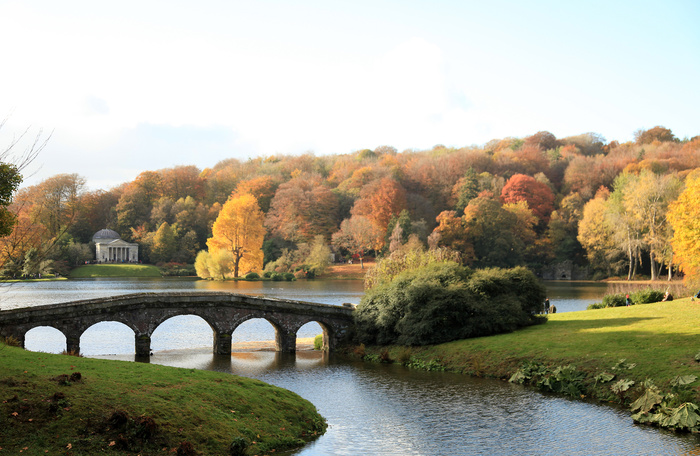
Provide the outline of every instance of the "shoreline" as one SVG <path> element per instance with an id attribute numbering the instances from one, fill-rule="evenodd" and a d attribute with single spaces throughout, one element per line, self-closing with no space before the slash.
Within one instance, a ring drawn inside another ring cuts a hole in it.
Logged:
<path id="1" fill-rule="evenodd" d="M 346 353 L 366 361 L 402 364 L 412 368 L 453 372 L 478 377 L 486 377 L 526 384 L 542 391 L 563 394 L 577 400 L 593 400 L 625 406 L 629 411 L 632 403 L 656 388 L 661 396 L 670 401 L 681 392 L 686 402 L 700 404 L 700 347 L 696 344 L 700 333 L 700 303 L 687 297 L 665 302 L 552 314 L 547 323 L 528 327 L 514 332 L 420 347 L 386 346 L 346 346 Z M 678 388 L 678 378 L 692 379 L 685 388 Z M 634 419 L 646 420 L 648 416 L 644 410 L 644 416 L 635 415 Z M 688 430 L 698 432 L 697 426 L 693 425 Z M 647 386 L 650 380 L 655 386 Z"/>

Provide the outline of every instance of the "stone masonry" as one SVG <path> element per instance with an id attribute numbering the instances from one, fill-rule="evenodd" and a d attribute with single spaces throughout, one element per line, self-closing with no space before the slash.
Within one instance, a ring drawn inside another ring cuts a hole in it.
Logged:
<path id="1" fill-rule="evenodd" d="M 307 322 L 317 322 L 323 330 L 323 349 L 332 350 L 347 337 L 353 323 L 353 308 L 288 300 L 255 297 L 221 292 L 168 292 L 163 293 L 143 293 L 0 311 L 0 337 L 15 337 L 24 346 L 26 332 L 38 326 L 50 326 L 62 332 L 66 336 L 67 351 L 80 353 L 80 338 L 84 331 L 96 323 L 107 321 L 121 322 L 134 331 L 136 356 L 146 356 L 150 354 L 151 335 L 160 324 L 172 317 L 182 315 L 198 315 L 210 325 L 214 334 L 214 353 L 227 355 L 231 353 L 232 332 L 242 323 L 253 318 L 262 318 L 271 323 L 275 330 L 277 351 L 293 353 L 296 349 L 296 333 Z"/>

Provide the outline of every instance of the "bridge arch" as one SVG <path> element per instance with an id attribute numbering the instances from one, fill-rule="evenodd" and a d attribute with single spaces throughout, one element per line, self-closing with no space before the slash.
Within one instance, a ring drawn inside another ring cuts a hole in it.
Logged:
<path id="1" fill-rule="evenodd" d="M 80 338 L 85 331 L 97 322 L 112 321 L 123 323 L 134 331 L 136 356 L 148 355 L 150 351 L 150 338 L 154 330 L 166 319 L 180 315 L 195 315 L 205 320 L 214 329 L 214 352 L 218 354 L 231 354 L 231 336 L 236 327 L 243 322 L 253 318 L 263 318 L 275 327 L 278 351 L 293 352 L 296 347 L 296 334 L 299 328 L 310 321 L 315 321 L 322 325 L 329 349 L 333 349 L 339 340 L 345 337 L 353 323 L 353 309 L 339 306 L 207 291 L 203 292 L 170 292 L 133 294 L 0 311 L 0 336 L 11 336 L 16 338 L 24 345 L 26 332 L 37 326 L 52 326 L 64 334 L 68 351 L 80 352 Z"/>
<path id="2" fill-rule="evenodd" d="M 309 318 L 308 320 L 300 320 L 296 326 L 293 330 L 295 337 L 299 331 L 305 326 L 310 323 L 316 323 L 320 326 L 322 334 L 323 341 L 322 342 L 322 350 L 327 351 L 335 349 L 335 334 L 332 325 L 322 319 Z"/>
<path id="3" fill-rule="evenodd" d="M 80 350 L 81 354 L 89 355 L 104 354 L 125 354 L 116 347 L 121 346 L 121 342 L 117 344 L 113 343 L 116 334 L 118 341 L 122 341 L 122 338 L 129 338 L 131 346 L 129 353 L 133 352 L 135 332 L 134 328 L 123 322 L 114 320 L 96 322 L 85 329 L 80 336 Z"/>
<path id="4" fill-rule="evenodd" d="M 38 325 L 29 329 L 23 334 L 17 338 L 27 350 L 50 353 L 60 353 L 65 350 L 67 338 L 63 331 L 51 325 Z"/>
<path id="5" fill-rule="evenodd" d="M 195 313 L 182 312 L 175 315 L 170 316 L 157 324 L 150 336 L 152 349 L 157 350 L 191 348 L 195 345 L 199 346 L 200 342 L 205 344 L 211 346 L 216 330 L 207 319 Z"/>
<path id="6" fill-rule="evenodd" d="M 240 327 L 246 323 L 251 323 L 255 320 L 263 320 L 269 324 L 273 328 L 274 332 L 275 347 L 277 351 L 289 351 L 289 347 L 285 346 L 288 344 L 289 336 L 289 331 L 281 320 L 264 312 L 253 312 L 249 314 L 238 318 L 231 323 L 232 330 L 229 337 L 233 338 L 233 334 Z"/>

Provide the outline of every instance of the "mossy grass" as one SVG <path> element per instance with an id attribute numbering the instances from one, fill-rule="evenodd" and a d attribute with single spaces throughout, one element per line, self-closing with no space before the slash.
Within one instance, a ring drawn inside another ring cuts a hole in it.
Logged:
<path id="1" fill-rule="evenodd" d="M 118 455 L 135 454 L 190 454 L 188 448 L 200 454 L 231 454 L 233 446 L 246 448 L 245 454 L 265 454 L 300 445 L 306 440 L 325 431 L 326 424 L 313 405 L 292 392 L 255 380 L 220 373 L 147 364 L 94 359 L 31 352 L 15 347 L 0 344 L 0 448 L 8 453 L 93 455 L 107 452 Z"/>
<path id="2" fill-rule="evenodd" d="M 666 389 L 674 377 L 681 375 L 696 375 L 700 379 L 700 363 L 694 359 L 700 350 L 700 302 L 686 298 L 667 302 L 564 313 L 549 315 L 548 323 L 529 327 L 510 333 L 457 341 L 425 347 L 388 347 L 388 357 L 394 360 L 411 359 L 425 363 L 437 361 L 447 370 L 481 376 L 508 378 L 525 362 L 536 362 L 551 366 L 575 365 L 578 369 L 593 375 L 610 370 L 621 359 L 626 359 L 628 363 L 636 363 L 636 367 L 625 372 L 625 377 L 639 384 L 648 378 L 653 380 L 656 385 Z M 386 347 L 365 347 L 368 354 L 379 355 Z M 700 400 L 700 392 L 695 384 L 696 397 Z"/>
<path id="3" fill-rule="evenodd" d="M 93 265 L 86 265 L 77 267 L 70 272 L 70 278 L 88 278 L 129 277 L 161 277 L 162 275 L 159 268 L 153 265 L 135 264 L 97 264 Z"/>

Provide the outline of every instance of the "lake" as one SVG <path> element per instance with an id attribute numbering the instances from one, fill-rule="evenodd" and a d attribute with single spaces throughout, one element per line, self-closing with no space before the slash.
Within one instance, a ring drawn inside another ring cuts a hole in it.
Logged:
<path id="1" fill-rule="evenodd" d="M 618 408 L 542 394 L 532 389 L 495 380 L 472 378 L 463 375 L 412 370 L 401 366 L 365 363 L 322 352 L 302 351 L 292 354 L 258 351 L 235 352 L 230 356 L 211 355 L 212 335 L 210 327 L 197 317 L 180 316 L 167 321 L 153 334 L 151 362 L 171 366 L 212 370 L 257 378 L 293 391 L 314 403 L 329 423 L 328 433 L 292 454 L 300 455 L 381 455 L 578 454 L 583 455 L 632 454 L 697 454 L 699 442 L 695 436 L 678 435 L 653 428 L 634 425 L 627 411 Z M 163 279 L 132 280 L 109 279 L 24 283 L 3 288 L 0 309 L 140 292 L 208 290 L 242 293 L 340 305 L 345 302 L 358 303 L 362 295 L 361 281 L 229 282 Z M 93 326 L 81 337 L 81 348 L 88 356 L 133 361 L 133 332 L 122 324 L 106 322 Z M 547 281 L 549 299 L 559 312 L 577 311 L 602 298 L 606 284 Z M 62 351 L 65 347 L 65 338 L 50 328 L 39 328 L 28 333 L 27 348 L 40 351 Z M 234 341 L 272 340 L 275 334 L 270 324 L 263 320 L 250 320 L 234 331 Z M 308 324 L 300 330 L 298 337 L 309 337 L 321 332 L 317 324 Z"/>

